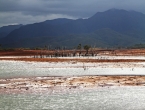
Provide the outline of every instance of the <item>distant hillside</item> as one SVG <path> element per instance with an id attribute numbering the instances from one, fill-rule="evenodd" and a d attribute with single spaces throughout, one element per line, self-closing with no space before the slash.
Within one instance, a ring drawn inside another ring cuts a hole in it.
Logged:
<path id="1" fill-rule="evenodd" d="M 9 33 L 16 29 L 20 28 L 22 25 L 10 25 L 8 26 L 4 26 L 0 28 L 0 38 L 6 37 Z"/>
<path id="2" fill-rule="evenodd" d="M 133 45 L 139 43 L 145 43 L 145 14 L 139 13 L 140 12 L 121 10 L 115 9 L 111 9 L 104 12 L 99 12 L 97 13 L 93 16 L 87 19 L 79 19 L 75 20 L 67 19 L 62 19 L 48 20 L 43 22 L 26 25 L 14 30 L 11 32 L 5 37 L 0 39 L 0 44 L 1 44 L 5 47 L 42 47 L 45 45 L 51 45 L 52 47 L 61 46 L 73 47 L 81 43 L 85 45 L 86 44 L 95 45 L 99 47 L 124 47 Z"/>

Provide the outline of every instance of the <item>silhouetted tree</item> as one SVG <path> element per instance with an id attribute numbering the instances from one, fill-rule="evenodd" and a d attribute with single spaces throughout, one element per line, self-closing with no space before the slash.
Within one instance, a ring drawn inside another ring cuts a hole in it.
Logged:
<path id="1" fill-rule="evenodd" d="M 80 43 L 77 47 L 77 48 L 79 51 L 79 57 L 81 55 L 81 51 L 82 47 Z"/>
<path id="2" fill-rule="evenodd" d="M 85 45 L 84 48 L 86 51 L 86 55 L 87 55 L 90 48 L 90 46 L 89 45 Z"/>
<path id="3" fill-rule="evenodd" d="M 44 47 L 44 50 L 48 50 L 48 46 L 46 44 Z"/>
<path id="4" fill-rule="evenodd" d="M 2 46 L 0 43 L 0 48 L 1 50 Z"/>

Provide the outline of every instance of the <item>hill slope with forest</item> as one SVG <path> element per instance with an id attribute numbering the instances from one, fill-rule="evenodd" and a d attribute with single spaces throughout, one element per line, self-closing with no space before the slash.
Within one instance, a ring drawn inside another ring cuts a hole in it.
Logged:
<path id="1" fill-rule="evenodd" d="M 72 47 L 76 46 L 81 43 L 82 44 L 94 45 L 98 47 L 124 47 L 129 46 L 140 43 L 145 43 L 145 14 L 143 14 L 139 12 L 122 10 L 115 9 L 111 9 L 104 12 L 99 12 L 97 13 L 93 16 L 87 19 L 80 19 L 74 20 L 62 18 L 61 19 L 49 20 L 43 22 L 25 25 L 11 31 L 8 35 L 4 37 L 0 37 L 0 45 L 1 43 L 3 47 L 44 47 L 44 45 L 50 45 L 53 47 L 60 46 L 64 46 L 74 48 Z M 0 27 L 0 31 L 1 33 L 1 29 Z"/>

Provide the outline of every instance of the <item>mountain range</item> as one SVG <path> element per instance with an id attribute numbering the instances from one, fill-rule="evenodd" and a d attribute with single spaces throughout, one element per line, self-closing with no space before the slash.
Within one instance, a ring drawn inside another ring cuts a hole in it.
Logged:
<path id="1" fill-rule="evenodd" d="M 74 20 L 70 19 L 62 18 L 52 20 L 48 20 L 43 22 L 25 25 L 18 25 L 1 27 L 0 30 L 0 43 L 3 47 L 16 48 L 22 47 L 26 48 L 30 47 L 31 48 L 48 46 L 55 47 L 60 47 L 64 46 L 69 48 L 73 48 L 77 46 L 78 44 L 94 46 L 99 47 L 126 47 L 134 45 L 140 43 L 145 43 L 145 14 L 139 12 L 133 11 L 128 11 L 121 9 L 111 9 L 106 11 L 97 13 L 91 17 L 86 19 L 78 19 Z"/>

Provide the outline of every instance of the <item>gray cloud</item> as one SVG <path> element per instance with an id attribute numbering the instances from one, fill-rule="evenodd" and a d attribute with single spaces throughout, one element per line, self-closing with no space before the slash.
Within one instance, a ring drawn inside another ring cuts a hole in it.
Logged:
<path id="1" fill-rule="evenodd" d="M 145 0 L 0 0 L 0 27 L 4 25 L 13 24 L 27 24 L 36 22 L 40 22 L 49 19 L 53 19 L 61 17 L 68 18 L 74 18 L 72 19 L 79 18 L 84 18 L 89 17 L 93 15 L 97 12 L 99 12 L 107 10 L 111 8 L 115 8 L 122 9 L 139 11 L 140 12 L 145 13 Z"/>

